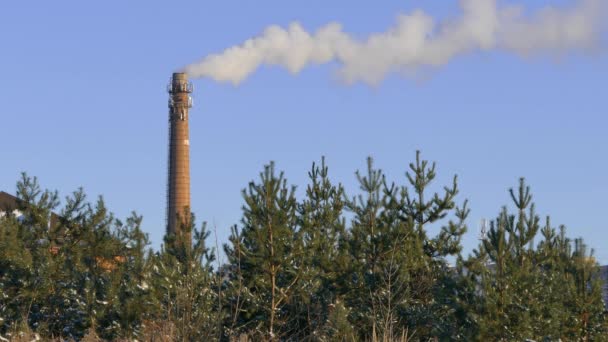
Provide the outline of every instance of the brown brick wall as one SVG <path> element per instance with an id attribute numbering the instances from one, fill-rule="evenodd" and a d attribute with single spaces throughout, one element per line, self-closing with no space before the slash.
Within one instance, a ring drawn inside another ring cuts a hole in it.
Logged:
<path id="1" fill-rule="evenodd" d="M 190 234 L 185 234 L 180 231 L 180 226 L 190 217 L 190 179 L 188 110 L 190 106 L 190 96 L 191 88 L 185 74 L 178 73 L 174 74 L 170 85 L 169 120 L 170 127 L 169 140 L 169 158 L 168 181 L 167 208 L 167 234 L 176 234 L 178 238 L 190 242 Z M 180 218 L 178 221 L 178 214 Z"/>

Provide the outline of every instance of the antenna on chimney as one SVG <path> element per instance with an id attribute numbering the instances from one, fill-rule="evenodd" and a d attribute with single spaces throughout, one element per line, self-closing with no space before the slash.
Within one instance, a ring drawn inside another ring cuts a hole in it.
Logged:
<path id="1" fill-rule="evenodd" d="M 487 235 L 488 225 L 488 220 L 484 218 L 482 218 L 480 224 L 480 229 L 479 233 L 478 240 L 482 241 L 486 239 Z"/>

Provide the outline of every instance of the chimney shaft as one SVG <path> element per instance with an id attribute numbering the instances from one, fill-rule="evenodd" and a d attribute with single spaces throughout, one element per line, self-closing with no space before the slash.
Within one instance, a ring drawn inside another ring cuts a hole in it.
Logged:
<path id="1" fill-rule="evenodd" d="M 186 73 L 174 73 L 168 86 L 169 97 L 169 150 L 167 196 L 167 235 L 174 235 L 177 242 L 183 243 L 187 246 L 191 246 L 191 237 L 190 232 L 184 232 L 182 228 L 189 224 L 190 218 L 190 179 L 189 156 L 189 132 L 188 117 L 192 102 L 190 95 L 193 86 L 188 81 Z"/>

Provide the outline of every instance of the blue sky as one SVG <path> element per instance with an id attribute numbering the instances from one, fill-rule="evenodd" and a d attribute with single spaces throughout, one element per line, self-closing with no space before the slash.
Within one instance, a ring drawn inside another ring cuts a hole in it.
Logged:
<path id="1" fill-rule="evenodd" d="M 608 229 L 605 199 L 608 188 L 607 86 L 608 60 L 602 48 L 593 53 L 571 53 L 558 59 L 537 57 L 527 59 L 501 52 L 483 52 L 458 57 L 443 67 L 428 71 L 416 79 L 391 76 L 375 87 L 361 84 L 346 86 L 335 79 L 336 64 L 308 67 L 296 77 L 279 68 L 263 67 L 238 87 L 195 79 L 194 107 L 190 114 L 192 193 L 192 206 L 198 217 L 216 228 L 220 244 L 225 240 L 231 225 L 240 222 L 241 190 L 272 159 L 302 194 L 311 162 L 326 156 L 332 178 L 343 183 L 350 195 L 358 191 L 353 171 L 365 168 L 365 158 L 370 154 L 393 181 L 405 182 L 404 172 L 419 148 L 426 159 L 437 161 L 438 185 L 448 183 L 454 173 L 459 175 L 462 201 L 467 197 L 471 203 L 470 230 L 463 242 L 467 253 L 477 245 L 477 231 L 481 218 L 492 218 L 510 201 L 507 190 L 523 175 L 531 186 L 539 215 L 551 214 L 553 224 L 566 224 L 569 236 L 585 238 L 602 264 L 608 264 Z M 154 247 L 159 247 L 164 231 L 167 143 L 166 83 L 174 70 L 258 34 L 269 24 L 287 25 L 295 19 L 310 31 L 330 21 L 342 22 L 344 30 L 360 37 L 392 27 L 397 14 L 421 8 L 438 19 L 459 14 L 457 1 L 382 1 L 367 2 L 310 0 L 298 2 L 263 0 L 254 2 L 230 1 L 111 1 L 7 2 L 0 5 L 0 72 L 1 130 L 4 143 L 0 149 L 0 189 L 13 193 L 21 170 L 38 177 L 43 187 L 60 190 L 62 196 L 82 186 L 92 199 L 101 194 L 117 217 L 125 217 L 133 210 L 144 216 L 144 229 L 149 233 Z M 533 9 L 548 3 L 562 5 L 572 1 L 522 1 L 515 2 Z"/>

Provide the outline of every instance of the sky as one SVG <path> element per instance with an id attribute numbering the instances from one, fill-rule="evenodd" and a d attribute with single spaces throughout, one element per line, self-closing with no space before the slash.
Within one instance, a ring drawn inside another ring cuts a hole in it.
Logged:
<path id="1" fill-rule="evenodd" d="M 608 99 L 607 95 L 608 59 L 603 43 L 594 51 L 576 51 L 558 56 L 520 56 L 500 50 L 479 51 L 457 56 L 441 67 L 426 69 L 409 78 L 393 73 L 373 86 L 362 82 L 346 84 L 336 76 L 337 63 L 307 67 L 295 76 L 279 67 L 263 66 L 237 86 L 203 78 L 194 80 L 194 106 L 190 113 L 192 209 L 200 222 L 205 220 L 212 231 L 211 245 L 225 243 L 231 225 L 239 224 L 243 202 L 241 191 L 272 160 L 302 196 L 312 162 L 325 156 L 332 180 L 343 183 L 349 196 L 359 193 L 354 171 L 365 168 L 366 158 L 371 155 L 390 181 L 405 184 L 405 171 L 419 149 L 425 159 L 438 162 L 435 190 L 449 184 L 454 174 L 459 175 L 459 202 L 468 199 L 472 210 L 468 220 L 469 231 L 463 239 L 465 256 L 476 246 L 481 219 L 493 219 L 504 205 L 510 205 L 508 189 L 517 186 L 519 177 L 526 177 L 540 216 L 551 215 L 553 225 L 565 224 L 571 237 L 583 237 L 602 264 L 608 264 L 608 225 L 605 212 L 608 189 Z M 340 21 L 345 31 L 362 38 L 393 26 L 397 15 L 421 9 L 438 20 L 459 15 L 458 1 L 378 0 L 374 2 L 335 0 L 282 1 L 278 0 L 228 1 L 13 1 L 0 4 L 0 103 L 0 130 L 3 142 L 0 148 L 0 189 L 13 194 L 21 171 L 37 177 L 43 188 L 58 190 L 63 197 L 82 186 L 92 202 L 100 195 L 118 218 L 126 218 L 133 210 L 144 217 L 143 228 L 149 234 L 153 248 L 159 248 L 164 233 L 167 160 L 168 117 L 166 85 L 173 71 L 256 36 L 272 23 L 284 27 L 295 20 L 311 32 L 331 21 Z M 532 11 L 546 5 L 569 6 L 573 0 L 537 1 L 514 0 L 502 2 L 520 4 Z"/>

